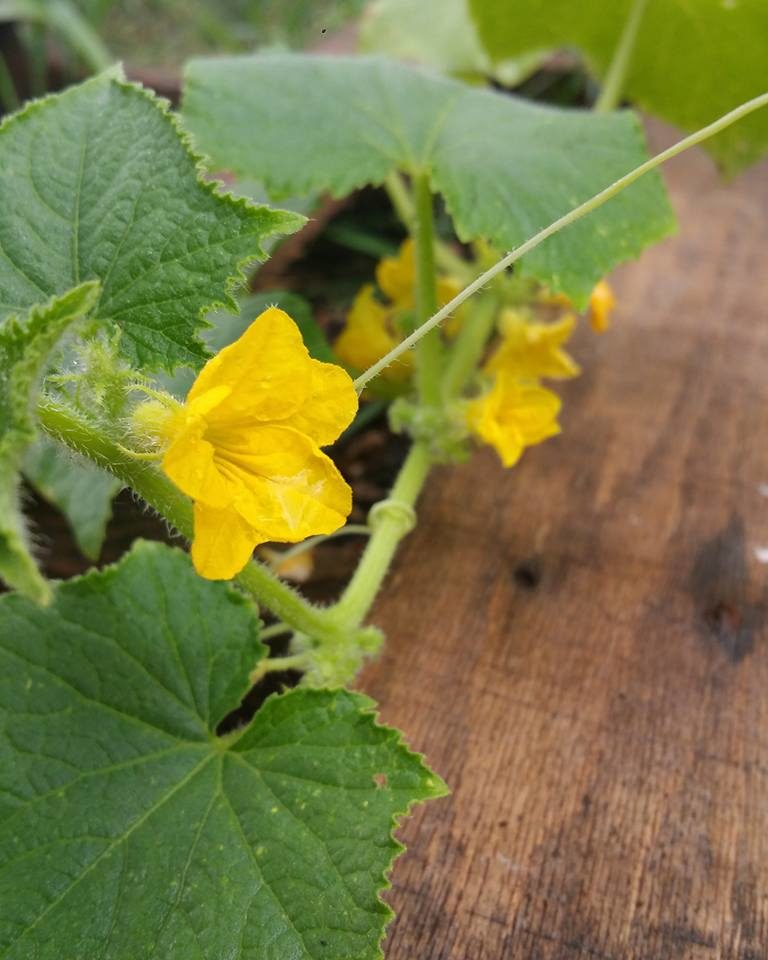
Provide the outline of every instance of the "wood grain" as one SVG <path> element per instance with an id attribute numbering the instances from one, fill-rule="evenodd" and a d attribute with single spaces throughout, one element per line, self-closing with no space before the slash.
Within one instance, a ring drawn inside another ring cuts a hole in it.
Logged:
<path id="1" fill-rule="evenodd" d="M 574 349 L 586 372 L 560 390 L 564 398 L 563 436 L 527 453 L 518 469 L 504 472 L 491 452 L 480 452 L 468 468 L 439 470 L 423 498 L 419 527 L 406 543 L 372 619 L 388 633 L 386 653 L 363 676 L 360 686 L 380 702 L 383 718 L 399 726 L 452 786 L 453 796 L 421 809 L 400 831 L 410 850 L 397 864 L 389 898 L 398 913 L 387 944 L 388 960 L 594 960 L 760 960 L 768 955 L 768 671 L 766 571 L 757 553 L 768 541 L 768 418 L 768 164 L 727 185 L 720 183 L 709 161 L 700 153 L 676 160 L 666 173 L 681 233 L 615 275 L 620 304 L 612 331 L 599 339 L 584 330 Z M 660 128 L 652 131 L 657 147 L 672 137 Z"/>

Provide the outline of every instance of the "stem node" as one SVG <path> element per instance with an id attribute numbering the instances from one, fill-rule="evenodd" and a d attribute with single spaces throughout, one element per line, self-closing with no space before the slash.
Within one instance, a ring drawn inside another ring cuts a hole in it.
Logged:
<path id="1" fill-rule="evenodd" d="M 381 528 L 382 524 L 388 524 L 401 528 L 403 537 L 416 526 L 416 513 L 412 505 L 404 501 L 389 497 L 375 504 L 371 509 L 368 515 L 368 523 L 373 531 Z"/>

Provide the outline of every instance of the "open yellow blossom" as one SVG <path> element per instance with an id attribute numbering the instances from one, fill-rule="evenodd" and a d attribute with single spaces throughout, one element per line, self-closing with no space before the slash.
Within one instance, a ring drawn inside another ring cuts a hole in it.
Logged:
<path id="1" fill-rule="evenodd" d="M 522 380 L 505 372 L 500 372 L 495 378 L 492 388 L 484 395 L 470 402 L 467 411 L 467 420 L 471 432 L 484 442 L 495 447 L 505 467 L 511 467 L 518 461 L 525 448 L 558 434 L 560 429 L 557 419 L 561 404 L 559 398 L 553 392 L 534 383 Z"/>
<path id="2" fill-rule="evenodd" d="M 353 303 L 342 332 L 334 343 L 335 354 L 353 370 L 365 370 L 396 346 L 402 338 L 396 331 L 393 311 L 379 302 L 375 297 L 373 285 L 369 284 L 361 288 Z M 382 377 L 394 382 L 401 382 L 410 375 L 412 364 L 410 355 L 406 354 L 395 363 L 391 364 L 382 371 Z"/>
<path id="3" fill-rule="evenodd" d="M 589 323 L 594 331 L 600 333 L 605 332 L 610 326 L 610 316 L 616 304 L 616 299 L 612 289 L 606 280 L 600 280 L 593 289 L 589 301 Z"/>
<path id="4" fill-rule="evenodd" d="M 520 377 L 562 379 L 574 377 L 580 373 L 580 367 L 562 347 L 570 337 L 576 325 L 576 317 L 570 313 L 557 322 L 548 324 L 528 321 L 525 316 L 514 310 L 503 310 L 500 319 L 502 341 L 486 363 L 485 371 L 494 374 L 503 371 Z"/>
<path id="5" fill-rule="evenodd" d="M 296 325 L 284 311 L 271 307 L 258 316 L 240 338 L 206 363 L 190 390 L 184 405 L 171 415 L 162 431 L 168 445 L 161 466 L 170 479 L 194 501 L 193 563 L 200 576 L 214 580 L 231 578 L 246 565 L 256 545 L 266 541 L 298 542 L 313 534 L 331 533 L 343 524 L 351 509 L 351 491 L 328 456 L 319 447 L 331 443 L 352 420 L 357 408 L 357 396 L 350 377 L 341 367 L 311 359 Z"/>

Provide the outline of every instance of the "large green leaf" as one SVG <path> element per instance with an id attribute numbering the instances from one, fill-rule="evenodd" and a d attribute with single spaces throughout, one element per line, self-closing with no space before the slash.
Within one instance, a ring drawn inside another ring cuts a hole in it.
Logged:
<path id="1" fill-rule="evenodd" d="M 215 185 L 199 180 L 195 157 L 188 151 L 165 104 L 143 90 L 106 74 L 54 97 L 33 103 L 0 126 L 0 320 L 91 278 L 103 282 L 97 317 L 117 323 L 123 332 L 121 347 L 129 359 L 143 367 L 171 369 L 180 362 L 199 366 L 206 353 L 196 334 L 204 324 L 200 314 L 218 302 L 234 306 L 229 291 L 249 262 L 262 255 L 261 243 L 269 234 L 290 232 L 303 221 L 300 217 L 219 194 Z"/>
<path id="2" fill-rule="evenodd" d="M 493 91 L 477 89 L 438 75 L 377 58 L 327 58 L 295 54 L 276 54 L 251 57 L 193 60 L 187 68 L 183 116 L 200 150 L 209 155 L 216 166 L 261 179 L 275 196 L 325 189 L 339 196 L 368 183 L 380 183 L 395 168 L 411 174 L 429 171 L 434 189 L 443 194 L 461 239 L 484 237 L 502 249 L 515 246 L 643 161 L 647 157 L 638 120 L 628 112 L 601 115 L 536 106 Z M 596 279 L 671 231 L 674 222 L 660 179 L 654 175 L 643 179 L 596 212 L 546 241 L 522 261 L 522 269 L 584 303 Z"/>
<path id="3" fill-rule="evenodd" d="M 245 730 L 219 738 L 215 728 L 246 690 L 248 672 L 263 654 L 256 616 L 248 601 L 227 586 L 198 579 L 184 553 L 144 542 L 117 566 L 58 586 L 53 605 L 43 610 L 15 595 L 0 600 L 0 954 L 6 960 L 331 960 L 375 958 L 390 911 L 377 896 L 399 846 L 390 831 L 412 803 L 442 793 L 442 784 L 401 742 L 397 733 L 376 724 L 369 699 L 346 691 L 297 690 L 268 700 Z"/>
<path id="4" fill-rule="evenodd" d="M 360 50 L 371 53 L 380 53 L 411 62 L 422 63 L 469 80 L 491 78 L 513 87 L 529 76 L 541 63 L 543 54 L 535 51 L 517 59 L 494 63 L 481 43 L 466 0 L 396 0 L 372 0 L 361 23 L 359 34 Z"/>
<path id="5" fill-rule="evenodd" d="M 738 105 L 768 89 L 768 4 L 763 0 L 648 0 L 624 87 L 625 95 L 644 109 L 692 132 Z M 634 0 L 507 0 L 469 0 L 484 43 L 494 58 L 501 60 L 543 47 L 570 45 L 582 49 L 594 73 L 602 79 L 610 63 Z M 768 111 L 763 109 L 705 143 L 726 170 L 734 172 L 758 158 L 768 147 Z"/>
<path id="6" fill-rule="evenodd" d="M 87 282 L 41 306 L 34 307 L 24 318 L 11 317 L 0 328 L 0 577 L 10 585 L 38 602 L 46 602 L 50 597 L 49 586 L 39 572 L 30 552 L 29 541 L 18 504 L 18 478 L 25 452 L 36 438 L 36 420 L 34 411 L 40 382 L 53 349 L 71 324 L 87 315 L 94 308 L 99 292 L 98 282 Z"/>
<path id="7" fill-rule="evenodd" d="M 85 556 L 95 562 L 99 557 L 111 511 L 112 500 L 121 486 L 120 482 L 101 469 L 42 437 L 26 453 L 23 463 L 24 476 L 37 492 L 59 509 L 68 521 L 76 541 Z"/>

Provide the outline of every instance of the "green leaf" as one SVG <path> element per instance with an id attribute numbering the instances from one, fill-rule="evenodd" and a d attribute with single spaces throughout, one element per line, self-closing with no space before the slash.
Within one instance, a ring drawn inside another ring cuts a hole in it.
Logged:
<path id="1" fill-rule="evenodd" d="M 411 0 L 372 0 L 360 25 L 359 44 L 363 52 L 385 54 L 394 58 L 427 65 L 468 80 L 492 78 L 510 87 L 522 82 L 540 65 L 543 53 L 535 52 L 516 59 L 494 64 L 481 43 L 466 0 L 421 0 L 417 4 Z"/>
<path id="2" fill-rule="evenodd" d="M 642 162 L 647 157 L 638 120 L 628 112 L 606 115 L 536 106 L 497 92 L 472 88 L 450 79 L 377 58 L 326 58 L 295 54 L 193 60 L 188 67 L 183 117 L 199 146 L 220 166 L 262 179 L 274 195 L 326 189 L 339 196 L 368 183 L 380 183 L 396 168 L 412 175 L 428 169 L 433 188 L 443 195 L 461 240 L 484 237 L 501 249 L 514 247 Z M 522 270 L 566 293 L 583 306 L 594 283 L 612 268 L 670 232 L 674 222 L 660 179 L 654 174 L 643 179 L 590 216 L 550 238 L 522 261 Z"/>
<path id="3" fill-rule="evenodd" d="M 413 802 L 442 794 L 442 783 L 402 744 L 397 733 L 376 724 L 369 699 L 347 691 L 298 690 L 268 699 L 245 730 L 218 738 L 215 727 L 246 691 L 248 673 L 263 654 L 256 616 L 248 601 L 228 586 L 199 579 L 184 554 L 161 545 L 141 543 L 118 566 L 58 585 L 53 605 L 43 610 L 15 595 L 0 599 L 0 950 L 4 960 L 145 960 L 257 960 L 374 958 L 390 911 L 378 897 L 392 860 L 401 849 L 390 830 Z"/>
<path id="4" fill-rule="evenodd" d="M 67 519 L 79 548 L 89 560 L 96 562 L 101 551 L 114 497 L 121 485 L 114 477 L 82 458 L 78 458 L 47 439 L 41 439 L 27 450 L 23 463 L 23 474 L 38 493 L 59 509 Z"/>
<path id="5" fill-rule="evenodd" d="M 0 329 L 0 577 L 11 586 L 38 602 L 44 603 L 50 599 L 50 588 L 40 573 L 30 553 L 29 541 L 19 509 L 18 479 L 24 454 L 36 437 L 34 410 L 40 383 L 51 353 L 70 325 L 88 314 L 96 304 L 99 292 L 99 284 L 91 280 L 41 306 L 33 307 L 24 319 L 10 318 Z"/>
<path id="6" fill-rule="evenodd" d="M 219 194 L 216 185 L 199 180 L 195 156 L 187 149 L 164 102 L 108 73 L 58 95 L 33 103 L 0 126 L 0 320 L 67 290 L 86 279 L 101 279 L 102 293 L 95 317 L 116 323 L 122 331 L 121 347 L 128 359 L 142 367 L 170 369 L 181 363 L 199 365 L 206 353 L 196 334 L 204 325 L 203 314 L 217 302 L 235 308 L 229 291 L 249 262 L 262 255 L 261 243 L 268 235 L 293 231 L 304 218 Z"/>
<path id="7" fill-rule="evenodd" d="M 697 130 L 743 102 L 765 92 L 768 82 L 766 71 L 766 39 L 768 35 L 768 4 L 763 0 L 648 0 L 624 87 L 625 95 L 644 110 L 663 118 L 689 132 Z M 604 78 L 634 0 L 581 0 L 469 0 L 484 43 L 494 59 L 502 60 L 544 47 L 573 46 L 581 48 L 595 76 Z M 756 160 L 768 149 L 768 111 L 759 111 L 703 144 L 730 174 Z"/>

